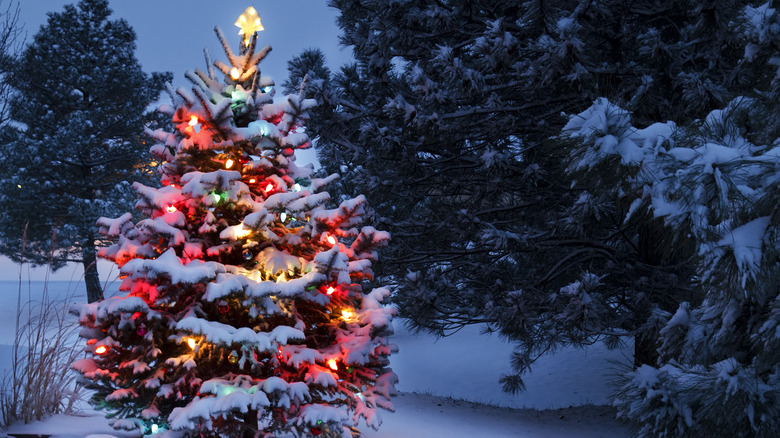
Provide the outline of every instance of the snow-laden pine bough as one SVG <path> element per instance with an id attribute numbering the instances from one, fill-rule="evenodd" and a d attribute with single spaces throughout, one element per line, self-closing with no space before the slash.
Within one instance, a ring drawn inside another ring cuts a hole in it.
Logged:
<path id="1" fill-rule="evenodd" d="M 314 102 L 300 93 L 275 104 L 273 81 L 261 75 L 258 65 L 271 48 L 256 49 L 256 32 L 241 43 L 240 55 L 232 52 L 219 28 L 215 29 L 228 58 L 228 64 L 216 61 L 204 71 L 186 72 L 193 89 L 170 91 L 173 104 L 159 109 L 172 118 L 172 128 L 146 132 L 157 141 L 151 149 L 161 175 L 161 189 L 135 184 L 143 219 L 135 223 L 130 212 L 116 219 L 101 218 L 98 222 L 102 234 L 117 241 L 99 254 L 119 265 L 122 279 L 120 295 L 92 304 L 75 306 L 87 345 L 87 357 L 72 364 L 94 391 L 92 402 L 115 418 L 113 427 L 169 436 L 269 437 L 292 433 L 297 436 L 352 436 L 360 419 L 375 429 L 382 423 L 377 408 L 392 410 L 391 398 L 397 378 L 387 364 L 395 346 L 388 342 L 394 310 L 381 304 L 390 292 L 383 288 L 364 291 L 363 287 L 373 276 L 371 267 L 379 249 L 389 241 L 389 234 L 362 224 L 367 209 L 363 195 L 335 204 L 323 188 L 339 177 L 313 178 L 313 166 L 296 166 L 294 152 L 311 146 L 302 126 Z"/>

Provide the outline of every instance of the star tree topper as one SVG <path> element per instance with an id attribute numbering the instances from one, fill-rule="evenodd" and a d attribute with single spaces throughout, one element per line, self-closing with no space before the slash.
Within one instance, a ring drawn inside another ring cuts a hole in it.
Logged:
<path id="1" fill-rule="evenodd" d="M 241 14 L 234 25 L 240 28 L 239 35 L 243 35 L 244 39 L 244 44 L 247 46 L 253 34 L 258 31 L 263 31 L 264 27 L 262 26 L 261 21 L 254 7 L 250 6 Z"/>

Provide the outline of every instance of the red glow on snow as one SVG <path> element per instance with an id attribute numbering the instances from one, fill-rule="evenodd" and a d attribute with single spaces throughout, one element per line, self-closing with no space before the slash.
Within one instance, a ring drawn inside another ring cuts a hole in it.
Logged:
<path id="1" fill-rule="evenodd" d="M 327 240 L 328 243 L 332 245 L 335 245 L 336 243 L 337 242 L 335 237 L 331 235 L 329 235 L 326 240 Z"/>
<path id="2" fill-rule="evenodd" d="M 198 124 L 198 117 L 194 115 L 192 115 L 190 120 L 189 123 L 190 126 L 194 126 Z"/>
<path id="3" fill-rule="evenodd" d="M 333 370 L 338 370 L 338 364 L 336 360 L 334 359 L 329 359 L 327 363 L 329 367 Z"/>
<path id="4" fill-rule="evenodd" d="M 107 352 L 107 347 L 103 345 L 96 347 L 95 352 L 96 354 L 101 355 Z"/>
<path id="5" fill-rule="evenodd" d="M 166 208 L 166 212 L 171 213 L 173 213 L 177 211 L 177 209 L 176 207 L 172 205 L 168 205 Z"/>

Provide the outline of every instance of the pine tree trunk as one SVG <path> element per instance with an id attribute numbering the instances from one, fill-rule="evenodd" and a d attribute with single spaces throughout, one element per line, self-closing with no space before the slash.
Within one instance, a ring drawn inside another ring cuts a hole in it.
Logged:
<path id="1" fill-rule="evenodd" d="M 646 365 L 656 366 L 659 356 L 657 350 L 657 340 L 653 337 L 647 337 L 640 335 L 636 335 L 634 342 L 635 351 L 634 354 L 634 369 L 638 368 L 642 365 L 648 364 Z"/>
<path id="2" fill-rule="evenodd" d="M 84 268 L 84 275 L 86 286 L 88 304 L 89 303 L 95 302 L 103 299 L 103 293 L 100 282 L 97 266 L 96 249 L 93 243 L 94 239 L 90 235 L 85 243 L 82 253 L 82 260 Z"/>
<path id="3" fill-rule="evenodd" d="M 245 427 L 241 438 L 255 438 L 258 434 L 258 410 L 248 410 L 243 419 Z"/>

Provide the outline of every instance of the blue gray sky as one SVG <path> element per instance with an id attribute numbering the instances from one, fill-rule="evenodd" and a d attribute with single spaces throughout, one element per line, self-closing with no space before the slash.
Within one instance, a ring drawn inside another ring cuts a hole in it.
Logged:
<path id="1" fill-rule="evenodd" d="M 287 76 L 286 64 L 289 59 L 308 47 L 319 47 L 325 54 L 332 71 L 351 59 L 351 49 L 341 48 L 338 43 L 339 30 L 335 23 L 338 11 L 328 7 L 324 0 L 109 0 L 113 18 L 124 18 L 137 33 L 137 48 L 136 55 L 145 71 L 171 71 L 174 75 L 174 86 L 190 86 L 183 76 L 185 71 L 205 67 L 203 48 L 208 47 L 213 59 L 225 59 L 213 29 L 215 25 L 221 28 L 234 50 L 238 50 L 239 36 L 235 21 L 247 7 L 254 5 L 265 29 L 259 33 L 259 46 L 271 45 L 273 50 L 261 64 L 262 75 L 272 76 L 279 85 Z M 47 20 L 47 12 L 62 10 L 64 5 L 78 2 L 76 0 L 21 0 L 21 21 L 29 40 Z M 13 281 L 19 279 L 19 266 L 0 256 L 0 281 L 7 280 Z M 83 272 L 80 267 L 61 269 L 52 277 L 56 280 L 78 280 Z M 100 263 L 101 280 L 106 277 L 110 263 Z M 29 275 L 33 280 L 42 279 L 45 271 L 35 270 Z M 298 161 L 307 161 L 303 156 Z"/>

